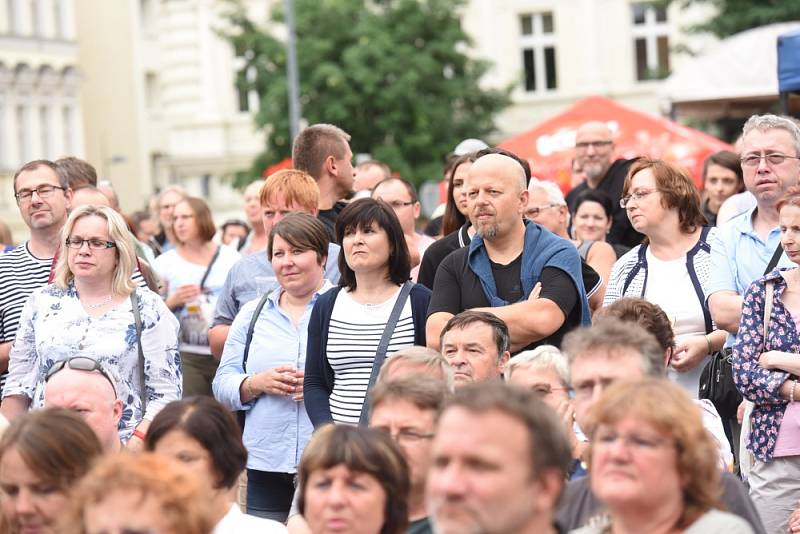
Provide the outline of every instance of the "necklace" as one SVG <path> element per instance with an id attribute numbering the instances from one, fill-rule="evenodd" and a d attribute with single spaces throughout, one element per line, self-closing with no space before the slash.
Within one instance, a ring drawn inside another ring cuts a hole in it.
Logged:
<path id="1" fill-rule="evenodd" d="M 104 298 L 100 301 L 96 303 L 92 304 L 84 303 L 85 306 L 90 309 L 96 309 L 104 306 L 108 304 L 112 301 L 113 297 L 113 293 Z"/>

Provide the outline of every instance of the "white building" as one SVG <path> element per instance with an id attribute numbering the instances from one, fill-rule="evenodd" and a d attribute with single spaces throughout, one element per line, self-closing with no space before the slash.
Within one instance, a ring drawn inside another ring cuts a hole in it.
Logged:
<path id="1" fill-rule="evenodd" d="M 53 159 L 66 154 L 80 154 L 84 153 L 83 118 L 79 92 L 80 81 L 73 0 L 0 0 L 0 217 L 19 233 L 21 226 L 13 195 L 12 177 L 15 170 L 29 160 L 42 158 Z"/>

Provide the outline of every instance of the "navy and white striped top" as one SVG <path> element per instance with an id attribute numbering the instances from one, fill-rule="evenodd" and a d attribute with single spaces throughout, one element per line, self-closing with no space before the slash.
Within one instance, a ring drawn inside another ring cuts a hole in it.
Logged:
<path id="1" fill-rule="evenodd" d="M 334 421 L 338 424 L 358 424 L 368 385 L 377 348 L 400 290 L 399 287 L 397 292 L 385 302 L 376 305 L 362 304 L 355 301 L 345 289 L 338 294 L 332 311 L 328 333 L 326 352 L 329 363 L 334 372 L 334 386 L 329 398 L 330 411 Z M 410 299 L 405 303 L 387 350 L 387 356 L 397 351 L 414 345 L 414 326 Z"/>

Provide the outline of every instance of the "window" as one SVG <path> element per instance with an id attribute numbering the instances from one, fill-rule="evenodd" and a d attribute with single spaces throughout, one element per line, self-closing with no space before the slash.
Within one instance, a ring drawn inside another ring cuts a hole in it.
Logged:
<path id="1" fill-rule="evenodd" d="M 52 6 L 53 10 L 53 33 L 54 37 L 58 38 L 62 38 L 64 36 L 63 19 L 62 4 L 62 0 L 53 0 Z"/>
<path id="2" fill-rule="evenodd" d="M 41 16 L 39 8 L 39 0 L 31 0 L 30 4 L 31 22 L 31 35 L 36 36 L 36 37 L 41 36 Z"/>
<path id="3" fill-rule="evenodd" d="M 641 81 L 666 78 L 670 73 L 669 52 L 669 27 L 667 19 L 667 12 L 664 6 L 645 3 L 632 3 L 631 8 L 634 44 L 634 63 L 637 81 Z"/>
<path id="4" fill-rule="evenodd" d="M 7 30 L 9 34 L 14 34 L 18 33 L 18 24 L 17 17 L 16 0 L 6 0 L 7 22 Z"/>
<path id="5" fill-rule="evenodd" d="M 49 107 L 42 105 L 39 110 L 39 118 L 40 126 L 39 124 L 41 139 L 40 138 L 41 145 L 41 153 L 45 158 L 49 158 L 52 156 L 51 135 L 51 129 Z"/>
<path id="6" fill-rule="evenodd" d="M 73 141 L 73 133 L 74 121 L 72 108 L 69 106 L 64 106 L 62 110 L 63 145 L 63 150 L 65 154 L 71 154 L 74 152 Z"/>
<path id="7" fill-rule="evenodd" d="M 557 75 L 554 20 L 552 12 L 528 14 L 519 15 L 520 25 L 523 66 L 524 70 L 524 87 L 527 92 L 542 92 L 557 89 Z"/>
<path id="8" fill-rule="evenodd" d="M 29 161 L 30 148 L 29 143 L 29 130 L 30 126 L 28 123 L 27 111 L 26 107 L 22 105 L 18 105 L 16 108 L 16 122 L 18 139 L 19 161 L 23 163 Z"/>

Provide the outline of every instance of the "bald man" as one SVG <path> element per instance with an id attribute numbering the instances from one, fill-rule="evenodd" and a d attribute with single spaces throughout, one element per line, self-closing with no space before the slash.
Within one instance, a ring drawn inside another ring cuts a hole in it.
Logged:
<path id="1" fill-rule="evenodd" d="M 121 448 L 118 428 L 122 413 L 122 402 L 116 397 L 115 388 L 109 379 L 98 371 L 82 371 L 65 366 L 62 370 L 58 371 L 47 381 L 45 389 L 45 407 L 57 407 L 73 410 L 83 417 L 86 422 L 95 433 L 107 453 L 118 452 Z"/>
<path id="2" fill-rule="evenodd" d="M 81 206 L 90 205 L 112 207 L 111 203 L 107 196 L 98 188 L 90 185 L 74 190 L 73 195 L 72 209 L 75 209 Z"/>
<path id="3" fill-rule="evenodd" d="M 606 240 L 610 243 L 630 248 L 641 243 L 644 236 L 633 229 L 625 211 L 619 204 L 626 175 L 633 160 L 618 159 L 612 162 L 614 147 L 613 134 L 605 122 L 593 121 L 581 125 L 576 132 L 574 167 L 580 168 L 586 179 L 570 191 L 566 198 L 570 212 L 574 213 L 576 203 L 582 192 L 588 189 L 596 189 L 605 193 L 610 197 L 612 204 L 612 225 Z"/>
<path id="4" fill-rule="evenodd" d="M 426 328 L 427 343 L 430 347 L 438 349 L 441 330 L 450 318 L 467 309 L 490 312 L 505 322 L 509 329 L 511 354 L 543 344 L 559 345 L 564 334 L 576 326 L 590 323 L 589 308 L 581 276 L 581 263 L 576 248 L 568 241 L 523 218 L 528 202 L 525 173 L 521 165 L 511 157 L 499 154 L 488 154 L 476 160 L 470 169 L 464 186 L 469 200 L 470 218 L 476 226 L 476 233 L 469 245 L 450 254 L 440 265 L 436 274 Z M 533 290 L 537 283 L 541 283 L 541 293 L 538 298 Z"/>

